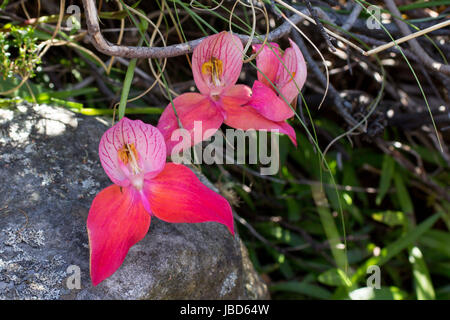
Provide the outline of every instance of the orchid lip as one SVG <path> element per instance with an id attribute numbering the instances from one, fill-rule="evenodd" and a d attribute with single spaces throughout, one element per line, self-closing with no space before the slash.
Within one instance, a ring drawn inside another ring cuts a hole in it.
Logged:
<path id="1" fill-rule="evenodd" d="M 160 172 L 164 167 L 166 156 L 164 138 L 157 128 L 144 123 L 140 120 L 133 120 L 123 117 L 119 122 L 105 132 L 101 139 L 99 147 L 99 152 L 100 160 L 105 171 L 113 183 L 123 187 L 134 186 L 137 188 L 142 188 L 142 180 L 151 174 Z"/>
<path id="2" fill-rule="evenodd" d="M 123 147 L 122 148 L 118 150 L 118 156 L 120 161 L 125 165 L 129 165 L 135 175 L 142 171 L 138 164 L 138 160 L 139 158 L 138 153 L 133 143 L 125 143 Z"/>
<path id="3" fill-rule="evenodd" d="M 138 190 L 141 191 L 143 189 L 144 183 L 144 176 L 141 174 L 137 175 L 134 175 L 130 177 L 131 182 L 134 187 Z"/>
<path id="4" fill-rule="evenodd" d="M 123 147 L 117 151 L 117 155 L 119 159 L 119 166 L 123 173 L 127 176 L 133 187 L 140 191 L 143 189 L 144 183 L 144 176 L 143 171 L 139 163 L 139 154 L 135 147 L 133 143 L 125 143 Z"/>

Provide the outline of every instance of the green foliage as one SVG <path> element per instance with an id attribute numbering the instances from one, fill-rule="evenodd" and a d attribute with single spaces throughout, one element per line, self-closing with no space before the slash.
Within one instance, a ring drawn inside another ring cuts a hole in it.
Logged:
<path id="1" fill-rule="evenodd" d="M 392 157 L 388 155 L 384 155 L 382 167 L 381 180 L 380 178 L 379 190 L 378 194 L 376 198 L 376 204 L 379 205 L 386 194 L 391 184 L 391 181 L 394 173 L 395 165 L 395 161 Z"/>
<path id="2" fill-rule="evenodd" d="M 340 269 L 332 268 L 334 269 L 330 269 L 323 273 L 318 276 L 318 281 L 326 285 L 331 286 L 337 286 L 335 287 L 344 286 L 349 287 L 352 285 L 351 281 L 344 272 Z"/>
<path id="3" fill-rule="evenodd" d="M 331 293 L 327 290 L 319 286 L 314 285 L 309 283 L 293 281 L 283 282 L 271 286 L 270 288 L 272 292 L 277 292 L 281 291 L 284 292 L 297 293 L 311 298 L 322 299 L 331 299 Z"/>
<path id="4" fill-rule="evenodd" d="M 396 211 L 386 210 L 388 211 L 376 212 L 372 214 L 372 218 L 376 221 L 384 223 L 389 226 L 391 227 L 404 225 L 406 223 L 406 219 L 405 214 L 401 211 Z"/>
<path id="5" fill-rule="evenodd" d="M 0 9 L 2 10 L 8 5 L 9 1 L 10 0 L 3 0 L 0 5 Z"/>
<path id="6" fill-rule="evenodd" d="M 22 78 L 26 76 L 33 77 L 35 73 L 36 66 L 41 62 L 38 56 L 37 36 L 36 38 L 34 34 L 34 30 L 31 26 L 21 27 L 10 25 L 4 27 L 5 32 L 0 32 L 0 73 L 4 79 L 11 78 L 15 75 L 21 76 Z"/>
<path id="7" fill-rule="evenodd" d="M 445 213 L 436 209 L 422 192 L 417 199 L 417 191 L 412 186 L 413 176 L 398 165 L 391 155 L 382 156 L 373 149 L 347 149 L 348 158 L 341 167 L 334 163 L 337 154 L 331 151 L 326 157 L 338 185 L 342 187 L 337 191 L 327 176 L 328 172 L 322 171 L 322 185 L 309 186 L 307 180 L 321 179 L 321 170 L 317 152 L 305 136 L 298 134 L 299 147 L 287 146 L 289 151 L 279 176 L 286 179 L 286 184 L 272 183 L 277 197 L 284 200 L 283 207 L 276 210 L 284 224 L 274 222 L 254 225 L 258 232 L 287 253 L 277 255 L 273 248 L 261 247 L 254 252 L 257 256 L 259 252 L 258 269 L 273 279 L 277 279 L 270 287 L 273 298 L 334 299 L 441 299 L 448 296 L 449 289 L 442 285 L 442 277 L 450 277 L 450 267 L 448 263 L 450 238 L 448 230 L 442 230 Z M 370 275 L 366 271 L 373 265 L 379 266 L 381 271 L 381 289 L 367 287 L 366 281 Z M 431 164 L 448 168 L 438 154 L 428 154 L 424 161 Z M 448 181 L 444 170 L 434 177 L 435 181 Z M 255 198 L 252 202 L 253 211 L 261 213 L 262 207 Z M 342 205 L 345 225 L 344 232 L 339 212 L 339 201 Z M 365 169 L 369 165 L 377 169 L 379 173 L 370 175 Z M 342 251 L 344 233 L 356 239 L 347 241 Z M 306 186 L 293 180 L 300 175 L 304 177 Z M 378 187 L 377 192 L 364 192 L 364 187 Z M 262 259 L 265 251 L 269 252 L 272 259 Z M 313 238 L 295 237 L 307 233 Z M 285 265 L 289 265 L 291 272 L 285 272 Z M 326 289 L 330 295 L 319 289 Z M 446 204 L 446 200 L 441 200 L 442 205 Z M 278 259 L 283 256 L 282 264 Z"/>
<path id="8" fill-rule="evenodd" d="M 382 287 L 378 289 L 371 287 L 365 287 L 351 291 L 349 295 L 352 300 L 404 300 L 408 296 L 406 292 L 396 287 Z"/>

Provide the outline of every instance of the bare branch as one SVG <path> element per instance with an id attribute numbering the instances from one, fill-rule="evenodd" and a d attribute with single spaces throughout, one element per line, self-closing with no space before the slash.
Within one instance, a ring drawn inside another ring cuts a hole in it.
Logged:
<path id="1" fill-rule="evenodd" d="M 94 0 L 83 0 L 83 4 L 85 11 L 86 22 L 88 31 L 93 43 L 97 50 L 107 55 L 128 58 L 165 58 L 183 55 L 192 52 L 193 50 L 204 38 L 201 38 L 184 43 L 176 44 L 164 47 L 146 47 L 126 46 L 116 45 L 109 42 L 102 35 L 98 20 L 99 19 Z M 289 23 L 286 22 L 268 34 L 268 41 L 273 41 L 283 37 L 290 32 L 292 27 Z M 293 15 L 290 19 L 295 24 L 300 23 L 304 18 L 298 15 Z M 246 35 L 236 34 L 245 44 L 249 39 L 250 37 Z M 255 38 L 252 43 L 260 43 L 261 41 Z"/>
<path id="2" fill-rule="evenodd" d="M 352 10 L 352 11 L 344 25 L 342 27 L 343 30 L 349 31 L 353 26 L 357 20 L 362 10 L 362 8 L 360 5 L 356 4 L 355 4 Z"/>
<path id="3" fill-rule="evenodd" d="M 432 59 L 424 49 L 420 46 L 419 42 L 415 39 L 410 39 L 409 44 L 413 52 L 415 52 L 418 58 L 425 64 L 429 66 L 436 71 L 441 72 L 447 75 L 450 75 L 450 66 L 440 63 Z M 402 21 L 395 17 L 395 22 L 405 37 L 411 35 L 411 32 L 409 28 L 406 23 Z M 386 5 L 391 13 L 397 17 L 401 17 L 401 14 L 399 10 L 393 0 L 385 0 Z"/>

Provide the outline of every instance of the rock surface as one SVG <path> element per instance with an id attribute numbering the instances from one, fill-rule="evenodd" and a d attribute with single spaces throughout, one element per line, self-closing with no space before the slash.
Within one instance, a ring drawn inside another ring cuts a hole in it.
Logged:
<path id="1" fill-rule="evenodd" d="M 111 183 L 101 167 L 98 157 L 98 142 L 108 124 L 102 119 L 77 115 L 64 109 L 45 105 L 32 106 L 22 103 L 14 108 L 0 110 L 0 299 L 261 299 L 268 298 L 267 288 L 255 272 L 238 234 L 233 240 L 225 226 L 215 223 L 189 224 L 168 224 L 153 217 L 148 235 L 130 250 L 121 268 L 111 277 L 95 287 L 91 285 L 89 274 L 89 250 L 85 224 L 92 199 L 102 189 Z M 76 287 L 78 273 L 81 277 L 80 289 Z"/>

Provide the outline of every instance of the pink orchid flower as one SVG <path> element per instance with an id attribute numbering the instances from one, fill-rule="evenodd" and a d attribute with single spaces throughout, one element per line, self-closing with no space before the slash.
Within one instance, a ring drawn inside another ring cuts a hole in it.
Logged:
<path id="1" fill-rule="evenodd" d="M 274 43 L 270 43 L 262 48 L 256 59 L 257 69 L 258 67 L 257 81 L 255 81 L 252 89 L 253 95 L 249 104 L 262 115 L 267 118 L 274 121 L 282 121 L 290 118 L 294 116 L 293 108 L 296 106 L 296 99 L 306 80 L 307 73 L 307 69 L 305 61 L 301 52 L 297 45 L 289 38 L 290 46 L 283 53 L 278 44 Z M 255 52 L 261 49 L 261 44 L 252 46 Z M 288 104 L 289 104 L 293 105 L 292 109 Z"/>
<path id="2" fill-rule="evenodd" d="M 223 123 L 233 128 L 245 130 L 277 130 L 281 133 L 289 135 L 292 141 L 296 143 L 295 130 L 284 121 L 285 117 L 281 121 L 273 120 L 280 116 L 266 117 L 272 113 L 279 112 L 273 108 L 259 108 L 254 96 L 253 100 L 256 107 L 248 105 L 252 98 L 252 91 L 248 86 L 236 83 L 239 77 L 242 67 L 243 46 L 239 38 L 227 32 L 223 32 L 205 38 L 194 50 L 192 60 L 192 70 L 195 83 L 200 93 L 184 93 L 173 100 L 173 106 L 170 102 L 159 119 L 158 128 L 165 138 L 168 154 L 170 154 L 174 146 L 180 143 L 180 139 L 172 139 L 172 133 L 179 128 L 178 119 L 180 120 L 182 127 L 190 133 L 191 140 L 182 146 L 182 150 L 200 142 L 194 139 L 199 135 L 194 132 L 194 121 L 201 121 L 202 127 L 201 138 L 205 140 L 212 136 Z M 270 100 L 275 96 L 269 88 Z M 261 94 L 267 94 L 267 90 Z M 267 97 L 260 97 L 261 100 Z"/>
<path id="3" fill-rule="evenodd" d="M 102 190 L 93 200 L 87 221 L 87 226 L 90 249 L 90 272 L 93 285 L 96 285 L 114 273 L 123 262 L 129 249 L 146 235 L 153 215 L 162 220 L 173 223 L 195 223 L 212 221 L 224 224 L 234 235 L 232 210 L 229 203 L 221 196 L 203 185 L 192 171 L 186 166 L 166 162 L 166 148 L 163 136 L 158 129 L 139 120 L 131 120 L 124 118 L 102 135 L 99 147 L 99 155 L 103 168 L 114 184 Z"/>

